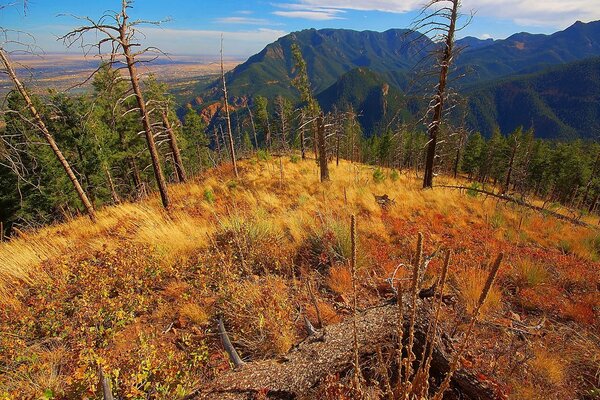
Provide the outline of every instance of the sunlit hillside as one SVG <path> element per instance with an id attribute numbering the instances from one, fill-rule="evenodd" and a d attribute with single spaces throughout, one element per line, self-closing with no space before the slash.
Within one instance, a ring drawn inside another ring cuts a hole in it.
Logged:
<path id="1" fill-rule="evenodd" d="M 0 399 L 101 398 L 97 367 L 102 367 L 118 399 L 181 399 L 231 367 L 217 334 L 217 318 L 222 317 L 242 358 L 248 360 L 281 357 L 306 336 L 302 316 L 316 323 L 315 302 L 325 326 L 349 318 L 352 282 L 348 261 L 350 254 L 350 215 L 357 216 L 358 248 L 358 305 L 363 308 L 380 303 L 392 295 L 387 278 L 409 276 L 409 266 L 418 232 L 424 233 L 424 254 L 445 249 L 453 250 L 447 293 L 457 300 L 441 309 L 448 336 L 460 337 L 485 283 L 487 263 L 502 251 L 506 257 L 462 364 L 495 384 L 498 392 L 516 399 L 553 399 L 596 398 L 599 385 L 600 336 L 600 234 L 596 228 L 578 226 L 474 192 L 445 189 L 422 190 L 414 170 L 377 172 L 370 166 L 342 161 L 330 164 L 331 182 L 320 184 L 315 160 L 300 160 L 299 156 L 269 157 L 264 154 L 239 162 L 239 180 L 226 165 L 206 172 L 187 184 L 169 186 L 173 206 L 164 212 L 157 197 L 100 210 L 96 225 L 85 217 L 19 235 L 0 245 Z M 429 266 L 422 287 L 431 287 L 443 263 L 439 251 Z M 386 194 L 394 201 L 382 207 L 374 197 Z M 436 185 L 457 183 L 439 175 Z"/>

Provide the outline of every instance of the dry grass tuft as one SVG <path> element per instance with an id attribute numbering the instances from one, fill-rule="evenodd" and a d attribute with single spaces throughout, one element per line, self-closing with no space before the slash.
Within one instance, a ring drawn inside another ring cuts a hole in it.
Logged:
<path id="1" fill-rule="evenodd" d="M 539 347 L 534 349 L 534 357 L 529 363 L 539 377 L 547 383 L 553 385 L 559 386 L 563 384 L 566 376 L 565 363 L 558 354 L 550 352 L 543 348 Z"/>
<path id="2" fill-rule="evenodd" d="M 205 309 L 198 305 L 193 303 L 186 303 L 180 306 L 180 315 L 185 318 L 194 324 L 199 325 L 206 325 L 209 321 L 209 314 L 205 310 Z"/>
<path id="3" fill-rule="evenodd" d="M 488 275 L 488 271 L 478 268 L 469 270 L 460 274 L 454 274 L 453 276 L 461 298 L 464 303 L 469 314 L 475 310 L 479 301 L 482 291 L 485 286 Z M 484 316 L 488 316 L 492 313 L 499 310 L 502 305 L 502 295 L 500 290 L 494 285 L 490 290 L 486 302 L 482 305 L 481 314 Z"/>
<path id="4" fill-rule="evenodd" d="M 345 295 L 349 294 L 352 290 L 352 276 L 351 272 L 347 266 L 341 265 L 330 268 L 329 273 L 327 279 L 327 286 L 337 294 L 340 295 Z"/>

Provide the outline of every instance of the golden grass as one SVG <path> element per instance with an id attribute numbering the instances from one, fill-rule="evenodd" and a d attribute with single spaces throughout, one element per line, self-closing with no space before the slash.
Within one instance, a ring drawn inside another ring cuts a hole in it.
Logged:
<path id="1" fill-rule="evenodd" d="M 293 162 L 283 156 L 284 179 L 280 180 L 279 159 L 240 161 L 241 178 L 233 183 L 230 171 L 223 167 L 206 173 L 200 181 L 169 187 L 173 205 L 169 213 L 163 210 L 156 196 L 135 204 L 125 204 L 100 210 L 97 225 L 84 217 L 31 232 L 0 245 L 0 304 L 27 311 L 30 306 L 20 301 L 31 287 L 54 299 L 67 284 L 64 277 L 71 271 L 90 273 L 95 251 L 102 253 L 92 271 L 111 271 L 111 257 L 125 247 L 135 260 L 117 281 L 130 283 L 135 289 L 128 294 L 138 301 L 122 303 L 145 310 L 143 316 L 157 325 L 123 317 L 115 321 L 127 325 L 115 335 L 127 343 L 131 326 L 152 337 L 150 329 L 164 330 L 176 315 L 189 326 L 176 329 L 189 335 L 189 327 L 212 324 L 216 315 L 222 315 L 236 345 L 240 345 L 242 354 L 267 357 L 285 353 L 299 338 L 299 311 L 316 323 L 316 313 L 310 300 L 299 294 L 305 277 L 318 280 L 316 291 L 321 316 L 326 325 L 342 319 L 326 286 L 336 294 L 349 294 L 351 289 L 351 275 L 345 263 L 349 253 L 349 223 L 351 213 L 359 216 L 359 279 L 366 296 L 373 296 L 372 288 L 387 289 L 386 279 L 399 263 L 409 264 L 416 232 L 423 231 L 426 238 L 426 255 L 438 247 L 455 249 L 451 281 L 468 313 L 474 310 L 489 272 L 476 267 L 498 252 L 505 251 L 512 267 L 505 272 L 534 294 L 559 282 L 584 292 L 599 274 L 593 267 L 584 274 L 570 265 L 588 265 L 598 257 L 597 233 L 530 212 L 523 214 L 519 208 L 445 189 L 421 190 L 421 182 L 411 173 L 401 172 L 393 182 L 389 170 L 383 169 L 385 181 L 373 183 L 373 168 L 341 160 L 339 167 L 330 164 L 331 182 L 320 185 L 315 160 Z M 316 271 L 316 266 L 296 259 L 301 248 L 316 237 L 329 260 L 328 269 Z M 564 313 L 569 319 L 594 324 L 598 303 L 582 295 Z M 493 286 L 482 312 L 491 319 L 509 306 L 511 294 Z M 541 370 L 547 385 L 562 385 L 566 375 L 555 365 L 544 370 L 542 366 L 553 354 L 539 351 L 531 362 Z M 135 283 L 133 276 L 143 275 L 148 263 L 158 271 L 156 281 Z M 396 202 L 384 210 L 375 202 L 374 195 L 386 194 Z M 112 288 L 105 285 L 100 301 L 116 307 Z M 45 385 L 54 386 L 55 367 L 46 368 Z M 160 334 L 153 337 L 165 347 L 176 340 Z M 217 339 L 198 335 L 196 345 Z M 552 264 L 539 259 L 540 254 L 554 256 Z M 457 184 L 452 178 L 439 177 L 439 183 Z M 69 296 L 64 296 L 53 305 L 59 309 Z M 530 398 L 528 386 L 522 385 L 523 398 Z M 440 268 L 438 259 L 431 264 L 430 273 Z M 246 268 L 240 268 L 239 254 L 243 256 Z M 96 288 L 86 287 L 82 296 L 96 298 L 85 293 Z M 563 242 L 565 255 L 556 249 Z M 141 287 L 154 295 L 141 294 Z M 49 358 L 44 365 L 55 365 Z M 545 267 L 552 265 L 552 275 Z M 0 393 L 6 388 L 0 382 Z"/>
<path id="2" fill-rule="evenodd" d="M 534 349 L 534 357 L 529 363 L 534 369 L 540 378 L 553 385 L 560 385 L 564 382 L 566 374 L 565 367 L 565 362 L 561 358 L 559 354 L 553 353 L 543 348 L 539 347 L 539 348 Z"/>
<path id="3" fill-rule="evenodd" d="M 477 268 L 459 274 L 455 274 L 454 277 L 460 295 L 466 307 L 468 313 L 471 314 L 476 308 L 483 289 L 485 286 L 489 271 Z M 500 289 L 496 286 L 492 286 L 486 301 L 481 309 L 481 315 L 488 316 L 493 312 L 498 310 L 502 304 L 502 297 Z"/>
<path id="4" fill-rule="evenodd" d="M 333 266 L 330 270 L 327 279 L 327 283 L 328 287 L 336 293 L 340 295 L 346 295 L 351 292 L 352 288 L 352 278 L 351 273 L 347 266 Z"/>
<path id="5" fill-rule="evenodd" d="M 180 315 L 188 320 L 194 324 L 199 325 L 203 325 L 207 324 L 210 320 L 209 315 L 205 310 L 205 309 L 198 305 L 193 303 L 184 303 L 180 308 Z"/>
<path id="6" fill-rule="evenodd" d="M 513 265 L 513 272 L 517 284 L 522 287 L 534 287 L 548 282 L 549 278 L 549 274 L 546 267 L 538 262 L 528 258 L 519 258 Z"/>

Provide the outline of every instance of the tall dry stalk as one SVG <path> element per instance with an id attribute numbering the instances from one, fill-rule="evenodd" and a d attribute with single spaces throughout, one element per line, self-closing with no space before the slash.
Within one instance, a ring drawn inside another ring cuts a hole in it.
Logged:
<path id="1" fill-rule="evenodd" d="M 413 382 L 413 394 L 420 398 L 425 398 L 429 389 L 429 373 L 433 355 L 433 351 L 437 337 L 437 331 L 443 297 L 444 290 L 447 278 L 451 255 L 451 251 L 449 249 L 446 254 L 439 284 L 439 291 L 435 311 L 434 319 L 429 324 L 423 349 L 421 361 Z"/>
<path id="2" fill-rule="evenodd" d="M 356 275 L 357 245 L 356 218 L 354 214 L 351 217 L 351 246 L 352 250 L 351 259 L 352 291 L 353 297 L 353 334 L 354 356 L 354 385 L 355 389 L 359 394 L 361 385 L 361 373 L 359 361 L 359 353 L 357 333 L 357 300 L 356 283 L 357 279 Z"/>
<path id="3" fill-rule="evenodd" d="M 504 256 L 501 252 L 497 257 L 493 264 L 483 289 L 479 298 L 478 303 L 474 311 L 466 333 L 458 350 L 452 362 L 444 380 L 431 400 L 442 400 L 445 391 L 449 388 L 451 379 L 458 367 L 461 358 L 469 343 L 470 338 L 472 334 L 474 326 L 478 319 L 482 308 L 486 301 L 492 286 L 495 280 L 502 262 Z"/>
<path id="4" fill-rule="evenodd" d="M 403 390 L 406 397 L 410 391 L 412 370 L 412 363 L 415 361 L 416 357 L 413 351 L 416 317 L 417 308 L 418 286 L 420 268 L 423 252 L 423 234 L 419 232 L 418 237 L 415 259 L 413 267 L 413 272 L 411 280 L 411 311 L 409 323 L 408 344 L 407 342 L 406 351 L 407 354 L 404 360 L 404 368 L 405 372 Z"/>

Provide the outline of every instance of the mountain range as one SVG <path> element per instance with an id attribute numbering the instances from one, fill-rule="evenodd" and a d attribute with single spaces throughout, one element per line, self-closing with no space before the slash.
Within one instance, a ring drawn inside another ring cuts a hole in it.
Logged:
<path id="1" fill-rule="evenodd" d="M 497 126 L 504 132 L 520 125 L 535 127 L 539 137 L 598 137 L 600 84 L 598 69 L 600 52 L 600 21 L 587 23 L 578 22 L 564 30 L 550 35 L 518 33 L 502 40 L 485 40 L 469 37 L 458 40 L 456 46 L 462 50 L 456 58 L 454 76 L 465 75 L 456 85 L 460 93 L 467 96 L 470 113 L 467 119 L 470 128 L 478 130 L 487 135 Z M 326 111 L 333 105 L 351 104 L 361 110 L 363 128 L 368 131 L 384 125 L 390 114 L 407 115 L 421 112 L 417 106 L 422 100 L 426 84 L 423 73 L 433 61 L 427 54 L 438 46 L 426 36 L 412 30 L 394 29 L 382 32 L 335 29 L 310 29 L 289 34 L 272 43 L 227 74 L 228 88 L 232 97 L 249 98 L 259 95 L 270 97 L 278 95 L 297 98 L 297 92 L 290 83 L 295 73 L 291 45 L 297 42 L 306 61 L 313 91 Z M 220 86 L 216 83 L 207 87 L 201 95 L 206 99 L 218 99 Z"/>

